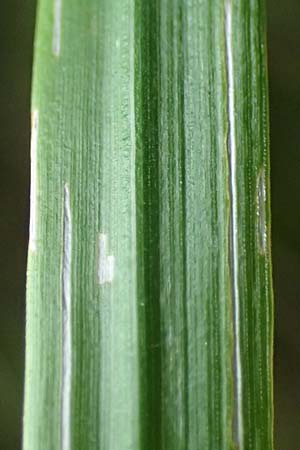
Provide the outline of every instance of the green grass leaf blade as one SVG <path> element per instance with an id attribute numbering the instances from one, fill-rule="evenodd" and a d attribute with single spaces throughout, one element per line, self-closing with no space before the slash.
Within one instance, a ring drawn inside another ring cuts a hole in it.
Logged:
<path id="1" fill-rule="evenodd" d="M 230 450 L 272 450 L 272 319 L 268 137 L 268 119 L 264 1 L 258 0 L 243 1 L 121 0 L 40 0 L 36 36 L 32 112 L 32 137 L 31 218 L 28 262 L 24 436 L 24 450 Z"/>

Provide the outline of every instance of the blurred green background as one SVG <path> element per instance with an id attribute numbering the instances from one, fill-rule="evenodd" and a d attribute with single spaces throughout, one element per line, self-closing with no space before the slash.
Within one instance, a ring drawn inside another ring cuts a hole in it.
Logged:
<path id="1" fill-rule="evenodd" d="M 298 450 L 300 446 L 300 346 L 298 342 L 300 334 L 300 114 L 300 0 L 268 0 L 268 22 L 270 96 L 273 238 L 273 262 L 276 317 L 275 330 L 275 390 L 275 426 L 276 450 Z M 29 168 L 30 94 L 32 50 L 35 10 L 35 0 L 2 0 L 0 20 L 0 55 L 1 59 L 0 80 L 0 203 L 1 207 L 0 222 L 1 247 L 0 252 L 0 290 L 1 294 L 0 313 L 0 450 L 18 450 L 21 445 L 21 424 L 23 393 L 24 349 L 25 277 L 29 210 Z"/>

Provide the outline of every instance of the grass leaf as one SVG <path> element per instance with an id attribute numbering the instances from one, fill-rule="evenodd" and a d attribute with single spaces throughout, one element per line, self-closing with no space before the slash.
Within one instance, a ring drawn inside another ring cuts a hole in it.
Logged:
<path id="1" fill-rule="evenodd" d="M 28 262 L 24 450 L 231 450 L 272 450 L 272 351 L 273 315 L 271 279 L 267 80 L 266 71 L 265 10 L 263 0 L 160 0 L 149 2 L 138 0 L 40 0 L 36 35 L 32 111 L 32 139 L 31 218 Z"/>

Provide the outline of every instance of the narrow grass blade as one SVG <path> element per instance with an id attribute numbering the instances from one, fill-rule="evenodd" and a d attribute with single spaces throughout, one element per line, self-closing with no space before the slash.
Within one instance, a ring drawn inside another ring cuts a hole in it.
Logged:
<path id="1" fill-rule="evenodd" d="M 147 2 L 140 0 L 40 0 L 36 36 L 33 93 L 31 212 L 27 293 L 26 355 L 24 450 L 272 450 L 272 313 L 269 186 L 267 77 L 266 72 L 265 13 L 263 0 L 207 0 L 199 1 L 165 0 Z"/>

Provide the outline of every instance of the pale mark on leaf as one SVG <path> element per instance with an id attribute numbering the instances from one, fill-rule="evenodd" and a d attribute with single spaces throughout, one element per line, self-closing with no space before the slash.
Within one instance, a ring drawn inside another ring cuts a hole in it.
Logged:
<path id="1" fill-rule="evenodd" d="M 256 204 L 257 210 L 256 208 L 257 222 L 257 234 L 258 244 L 259 250 L 261 254 L 265 254 L 267 245 L 267 236 L 266 213 L 266 194 L 265 177 L 265 173 L 263 168 L 258 172 L 256 191 Z"/>
<path id="2" fill-rule="evenodd" d="M 228 149 L 229 171 L 229 187 L 231 204 L 230 213 L 230 254 L 231 276 L 233 307 L 233 324 L 234 344 L 233 363 L 234 387 L 233 437 L 238 447 L 243 449 L 243 438 L 244 434 L 243 417 L 243 384 L 242 375 L 240 323 L 240 305 L 239 280 L 239 262 L 238 229 L 238 204 L 237 181 L 237 160 L 236 137 L 235 93 L 234 64 L 233 42 L 232 3 L 230 0 L 225 0 L 224 21 L 226 62 L 227 76 L 227 93 L 228 133 Z"/>
<path id="3" fill-rule="evenodd" d="M 36 252 L 36 241 L 37 203 L 37 156 L 38 134 L 38 111 L 34 109 L 32 116 L 31 146 L 31 174 L 30 197 L 30 218 L 29 241 L 29 248 L 32 252 Z"/>
<path id="4" fill-rule="evenodd" d="M 71 317 L 71 264 L 72 242 L 72 226 L 70 200 L 70 195 L 68 186 L 66 183 L 64 187 L 63 210 L 63 243 L 62 266 L 62 365 L 61 388 L 61 450 L 70 450 L 71 446 L 71 423 L 71 389 L 72 367 L 72 340 Z"/>
<path id="5" fill-rule="evenodd" d="M 61 16 L 62 4 L 62 0 L 54 0 L 54 10 L 53 35 L 52 48 L 53 54 L 57 57 L 59 56 L 60 52 L 61 29 Z"/>
<path id="6" fill-rule="evenodd" d="M 112 283 L 114 275 L 114 271 L 115 259 L 113 255 L 108 255 L 107 245 L 108 239 L 106 234 L 100 232 L 98 242 L 98 281 L 100 285 L 107 283 Z"/>

